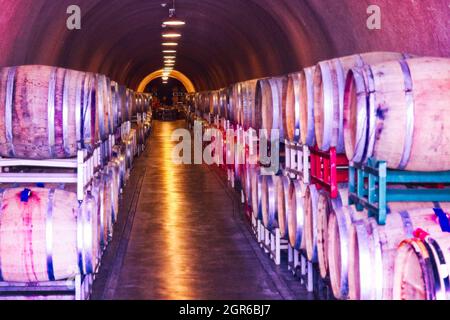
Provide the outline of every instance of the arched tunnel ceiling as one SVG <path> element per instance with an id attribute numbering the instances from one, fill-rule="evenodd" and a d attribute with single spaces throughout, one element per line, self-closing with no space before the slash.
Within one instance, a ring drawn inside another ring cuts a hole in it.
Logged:
<path id="1" fill-rule="evenodd" d="M 199 90 L 219 88 L 235 82 L 258 77 L 277 75 L 299 70 L 326 58 L 374 50 L 387 50 L 404 51 L 421 55 L 450 56 L 450 9 L 448 0 L 210 0 L 177 0 L 177 15 L 187 21 L 178 50 L 176 69 L 187 75 Z M 0 0 L 0 66 L 27 64 L 46 64 L 106 74 L 116 80 L 135 89 L 144 76 L 162 67 L 161 38 L 161 21 L 168 16 L 168 9 L 160 7 L 163 0 Z M 66 28 L 67 7 L 74 4 L 80 5 L 82 14 L 82 30 L 70 31 Z M 368 5 L 380 5 L 382 17 L 382 30 L 369 30 L 366 25 Z"/>

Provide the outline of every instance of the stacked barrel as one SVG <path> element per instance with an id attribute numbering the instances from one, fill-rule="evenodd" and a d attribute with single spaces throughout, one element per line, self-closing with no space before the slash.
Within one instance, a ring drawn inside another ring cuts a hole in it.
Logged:
<path id="1" fill-rule="evenodd" d="M 373 158 L 387 162 L 388 169 L 411 176 L 418 172 L 436 174 L 450 170 L 450 125 L 446 116 L 450 108 L 450 59 L 411 56 L 393 52 L 373 52 L 328 60 L 283 77 L 267 78 L 239 83 L 218 91 L 200 93 L 195 98 L 197 109 L 202 115 L 206 114 L 221 118 L 227 127 L 247 132 L 251 129 L 279 129 L 281 143 L 308 148 L 311 154 L 310 163 L 314 153 L 344 160 L 349 165 L 366 165 Z M 318 266 L 318 275 L 326 281 L 336 299 L 449 299 L 448 290 L 450 228 L 447 214 L 450 208 L 448 204 L 428 201 L 426 196 L 397 203 L 390 203 L 386 224 L 382 225 L 366 210 L 350 204 L 348 178 L 335 181 L 333 192 L 315 179 L 304 179 L 302 175 L 292 176 L 284 170 L 270 175 L 262 175 L 263 166 L 248 164 L 230 167 L 241 186 L 248 211 L 270 231 L 276 230 L 282 238 L 288 240 L 290 247 L 300 252 L 312 263 Z M 408 185 L 401 182 L 393 187 L 399 189 L 398 195 L 410 188 L 429 188 L 425 185 Z M 303 170 L 308 172 L 326 170 L 322 161 L 317 165 L 307 163 Z M 369 186 L 369 178 L 363 177 L 363 185 Z M 336 163 L 326 164 L 336 171 Z M 450 180 L 440 187 L 448 188 Z M 249 161 L 248 150 L 244 156 Z"/>
<path id="2" fill-rule="evenodd" d="M 148 99 L 141 103 L 139 111 L 134 107 L 137 94 L 102 75 L 46 66 L 29 65 L 0 69 L 0 161 L 7 160 L 12 164 L 7 172 L 20 172 L 23 178 L 0 185 L 0 280 L 9 283 L 32 283 L 65 280 L 76 276 L 94 274 L 100 265 L 102 253 L 112 238 L 114 225 L 118 218 L 120 194 L 126 182 L 136 148 L 133 144 L 135 132 L 131 129 L 131 121 L 150 110 Z M 76 170 L 80 176 L 91 177 L 85 185 L 80 185 L 84 180 L 73 183 L 61 184 L 57 182 L 58 175 L 72 174 Z M 54 183 L 31 183 L 31 177 L 41 177 L 44 181 L 50 174 L 56 177 Z M 15 161 L 30 161 L 31 166 L 14 167 Z M 66 168 L 61 164 L 74 162 L 76 166 Z M 30 183 L 24 183 L 24 177 L 30 176 Z"/>

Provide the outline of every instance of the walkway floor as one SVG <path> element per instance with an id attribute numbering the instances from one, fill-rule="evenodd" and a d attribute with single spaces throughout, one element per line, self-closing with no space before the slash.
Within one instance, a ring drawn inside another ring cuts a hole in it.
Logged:
<path id="1" fill-rule="evenodd" d="M 185 126 L 183 121 L 173 122 L 155 122 L 153 135 L 149 140 L 146 152 L 136 161 L 135 170 L 125 193 L 120 220 L 116 229 L 115 239 L 105 254 L 101 271 L 94 287 L 94 299 L 182 300 L 187 299 L 223 300 L 228 299 L 244 300 L 287 299 L 305 299 L 309 297 L 283 268 L 275 268 L 254 242 L 233 195 L 213 168 L 202 165 L 175 165 L 171 160 L 172 149 L 175 144 L 170 138 L 174 129 Z"/>

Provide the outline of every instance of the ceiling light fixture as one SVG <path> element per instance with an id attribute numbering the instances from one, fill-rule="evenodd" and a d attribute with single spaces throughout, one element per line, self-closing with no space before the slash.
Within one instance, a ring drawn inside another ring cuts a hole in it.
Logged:
<path id="1" fill-rule="evenodd" d="M 176 50 L 163 50 L 163 53 L 176 53 Z"/>
<path id="2" fill-rule="evenodd" d="M 180 38 L 181 36 L 181 34 L 173 31 L 169 31 L 162 34 L 163 39 L 164 38 Z"/>
<path id="3" fill-rule="evenodd" d="M 163 22 L 163 26 L 170 26 L 174 27 L 183 26 L 186 24 L 185 21 L 183 21 L 179 19 L 176 18 L 176 11 L 175 4 L 175 0 L 173 0 L 173 6 L 170 10 L 169 8 L 169 18 L 164 21 Z"/>
<path id="4" fill-rule="evenodd" d="M 164 46 L 178 46 L 178 43 L 174 42 L 165 42 L 161 44 Z"/>

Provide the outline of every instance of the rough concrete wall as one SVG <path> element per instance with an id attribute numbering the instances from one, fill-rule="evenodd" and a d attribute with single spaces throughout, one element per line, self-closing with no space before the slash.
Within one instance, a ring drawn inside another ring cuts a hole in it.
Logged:
<path id="1" fill-rule="evenodd" d="M 265 76 L 278 75 L 297 70 L 331 57 L 375 50 L 393 50 L 425 55 L 450 56 L 450 9 L 448 0 L 177 0 L 177 14 L 187 21 L 178 51 L 177 69 L 189 76 L 199 89 L 218 88 L 237 81 Z M 103 73 L 134 88 L 144 76 L 162 66 L 161 41 L 161 22 L 167 15 L 167 10 L 161 7 L 161 0 L 0 0 L 0 66 L 27 64 L 45 64 Z M 82 12 L 82 30 L 70 31 L 66 29 L 67 7 L 73 4 L 80 5 Z M 366 25 L 368 15 L 366 11 L 371 3 L 381 7 L 382 21 L 382 30 L 369 30 Z"/>

